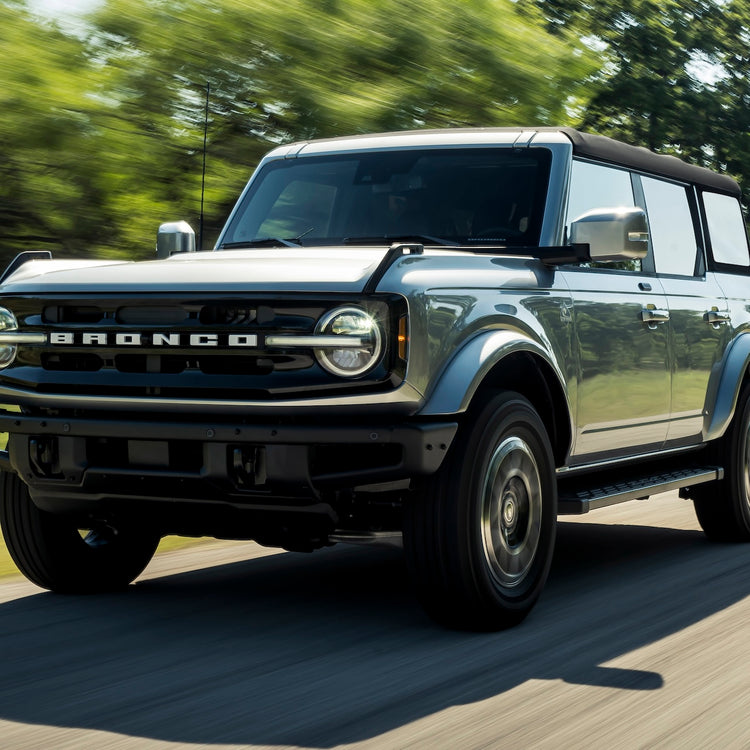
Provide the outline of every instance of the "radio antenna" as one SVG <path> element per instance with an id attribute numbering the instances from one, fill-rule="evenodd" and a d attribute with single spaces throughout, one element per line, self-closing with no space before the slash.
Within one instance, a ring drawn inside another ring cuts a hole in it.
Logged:
<path id="1" fill-rule="evenodd" d="M 200 207 L 199 228 L 199 235 L 198 250 L 202 252 L 203 246 L 204 207 L 205 182 L 206 166 L 207 138 L 209 107 L 210 87 L 210 82 L 206 82 L 206 89 L 205 111 L 204 124 L 203 155 L 202 172 L 201 195 Z"/>

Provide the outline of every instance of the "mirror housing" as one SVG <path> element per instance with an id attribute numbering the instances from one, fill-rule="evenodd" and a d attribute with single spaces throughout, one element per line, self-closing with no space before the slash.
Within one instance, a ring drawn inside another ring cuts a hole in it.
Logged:
<path id="1" fill-rule="evenodd" d="M 588 244 L 590 249 L 591 261 L 618 261 L 644 258 L 647 254 L 649 234 L 646 216 L 643 209 L 635 207 L 619 207 L 617 208 L 599 208 L 588 211 L 571 222 L 569 240 L 570 244 Z"/>
<path id="2" fill-rule="evenodd" d="M 174 222 L 164 223 L 160 225 L 157 233 L 156 254 L 158 259 L 162 259 L 167 258 L 173 254 L 187 252 L 196 252 L 195 232 L 186 221 Z"/>

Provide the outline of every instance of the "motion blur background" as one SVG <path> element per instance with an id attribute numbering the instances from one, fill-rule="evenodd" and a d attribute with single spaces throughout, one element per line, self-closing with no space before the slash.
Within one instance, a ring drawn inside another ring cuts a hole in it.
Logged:
<path id="1" fill-rule="evenodd" d="M 223 220 L 261 155 L 274 145 L 294 140 L 371 131 L 454 126 L 569 125 L 615 137 L 730 173 L 750 189 L 750 4 L 747 0 L 604 0 L 594 3 L 563 0 L 286 0 L 282 3 L 263 0 L 0 0 L 0 266 L 24 249 L 48 249 L 58 256 L 152 257 L 157 226 L 164 221 L 186 219 L 198 232 L 207 88 L 209 84 L 204 249 L 212 246 Z"/>

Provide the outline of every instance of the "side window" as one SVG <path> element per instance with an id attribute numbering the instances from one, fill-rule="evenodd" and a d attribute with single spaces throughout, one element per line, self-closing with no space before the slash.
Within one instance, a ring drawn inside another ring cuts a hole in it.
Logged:
<path id="1" fill-rule="evenodd" d="M 748 245 L 746 233 L 739 201 L 731 196 L 707 192 L 703 192 L 703 201 L 713 257 L 716 262 L 747 267 L 749 263 Z"/>
<path id="2" fill-rule="evenodd" d="M 695 272 L 698 248 L 693 220 L 686 187 L 650 177 L 641 177 L 648 217 L 651 242 L 654 256 L 655 268 L 658 273 L 692 276 Z"/>
<path id="3" fill-rule="evenodd" d="M 571 222 L 589 210 L 603 208 L 635 207 L 635 201 L 630 172 L 626 170 L 582 161 L 573 161 L 566 223 L 566 237 L 568 234 Z M 622 270 L 641 270 L 641 260 L 629 260 L 612 262 L 597 262 L 590 264 L 592 267 Z"/>
<path id="4" fill-rule="evenodd" d="M 587 162 L 573 161 L 571 183 L 566 223 L 568 227 L 573 220 L 591 209 L 600 208 L 631 207 L 635 205 L 630 175 L 627 171 Z"/>

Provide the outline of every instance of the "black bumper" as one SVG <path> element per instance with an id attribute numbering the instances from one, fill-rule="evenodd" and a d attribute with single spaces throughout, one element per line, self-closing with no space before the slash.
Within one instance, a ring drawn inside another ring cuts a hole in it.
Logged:
<path id="1" fill-rule="evenodd" d="M 36 503 L 49 509 L 77 501 L 83 507 L 99 501 L 115 500 L 217 502 L 235 505 L 309 505 L 320 501 L 321 493 L 429 475 L 438 469 L 454 437 L 457 423 L 353 424 L 241 424 L 201 422 L 165 422 L 92 418 L 46 418 L 17 415 L 0 416 L 0 431 L 9 433 L 8 451 L 0 454 L 2 468 L 16 472 L 28 486 Z"/>

